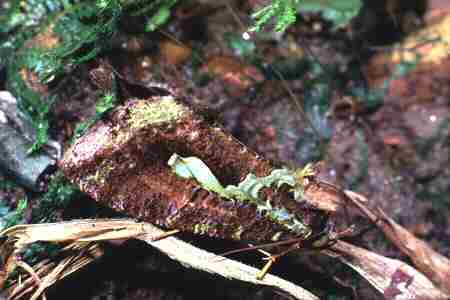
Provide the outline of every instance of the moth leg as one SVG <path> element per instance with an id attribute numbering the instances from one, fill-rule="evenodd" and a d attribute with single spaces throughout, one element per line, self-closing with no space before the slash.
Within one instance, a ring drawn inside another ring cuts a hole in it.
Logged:
<path id="1" fill-rule="evenodd" d="M 268 260 L 266 264 L 265 265 L 256 276 L 257 281 L 258 280 L 262 280 L 266 274 L 270 269 L 274 263 L 275 263 L 278 258 L 276 255 L 271 255 L 273 256 L 268 257 Z"/>
<path id="2" fill-rule="evenodd" d="M 154 237 L 152 237 L 152 241 L 158 241 L 176 234 L 180 232 L 180 230 L 176 229 L 172 230 L 171 230 L 161 233 L 161 234 Z"/>
<path id="3" fill-rule="evenodd" d="M 288 253 L 299 249 L 300 247 L 300 243 L 296 243 L 284 251 L 280 252 L 281 253 L 271 255 L 263 259 L 267 260 L 267 262 L 257 275 L 256 278 L 261 281 L 268 272 L 274 263 L 280 258 Z"/>

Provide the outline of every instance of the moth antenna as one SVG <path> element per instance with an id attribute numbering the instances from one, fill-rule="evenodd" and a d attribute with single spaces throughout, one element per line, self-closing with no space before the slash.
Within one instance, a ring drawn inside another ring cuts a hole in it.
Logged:
<path id="1" fill-rule="evenodd" d="M 227 256 L 233 254 L 244 252 L 274 247 L 283 245 L 287 245 L 296 243 L 303 240 L 303 238 L 293 238 L 295 239 L 291 239 L 277 242 L 263 244 L 261 245 L 251 246 L 243 248 L 233 250 L 229 251 L 219 254 L 221 256 Z"/>

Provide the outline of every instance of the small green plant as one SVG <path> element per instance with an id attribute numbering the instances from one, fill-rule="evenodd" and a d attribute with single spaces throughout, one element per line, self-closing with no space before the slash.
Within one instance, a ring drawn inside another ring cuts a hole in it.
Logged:
<path id="1" fill-rule="evenodd" d="M 11 7 L 4 12 L 0 14 L 0 20 L 4 21 L 6 25 L 1 29 L 6 38 L 0 39 L 0 60 L 7 65 L 8 73 L 7 88 L 19 99 L 19 106 L 32 123 L 36 132 L 36 141 L 29 151 L 33 152 L 37 150 L 48 141 L 49 115 L 50 107 L 56 99 L 56 95 L 51 91 L 47 92 L 41 90 L 47 88 L 32 88 L 29 82 L 31 78 L 39 84 L 45 86 L 59 76 L 73 70 L 76 66 L 97 56 L 104 47 L 104 41 L 116 31 L 118 18 L 121 11 L 119 1 L 110 1 L 110 6 L 100 10 L 93 2 L 79 3 L 59 0 L 49 1 L 12 1 Z"/>
<path id="2" fill-rule="evenodd" d="M 296 21 L 296 17 L 297 11 L 304 12 L 321 12 L 324 18 L 334 23 L 336 27 L 346 25 L 359 11 L 362 4 L 360 0 L 272 0 L 270 4 L 256 11 L 252 16 L 255 22 L 254 26 L 249 31 L 259 31 L 270 22 L 275 19 L 275 23 L 274 30 L 278 32 L 282 32 Z"/>
<path id="3" fill-rule="evenodd" d="M 24 214 L 27 207 L 27 201 L 25 198 L 18 201 L 16 209 L 12 211 L 7 207 L 0 204 L 0 232 L 9 227 L 19 224 L 23 221 L 24 217 Z"/>
<path id="4" fill-rule="evenodd" d="M 62 173 L 57 173 L 49 183 L 47 192 L 42 195 L 39 200 L 37 207 L 33 209 L 33 217 L 32 215 L 33 222 L 39 223 L 48 222 L 53 222 L 57 220 L 57 213 L 67 206 L 68 204 L 80 191 L 74 186 L 67 181 Z"/>
<path id="5" fill-rule="evenodd" d="M 170 16 L 170 9 L 176 4 L 177 0 L 159 0 L 155 1 L 141 0 L 132 1 L 104 0 L 73 1 L 63 0 L 11 0 L 8 7 L 0 12 L 0 66 L 6 66 L 8 70 L 7 87 L 19 101 L 19 106 L 31 122 L 36 132 L 36 140 L 29 152 L 37 151 L 48 141 L 49 113 L 52 103 L 57 100 L 56 93 L 47 86 L 58 78 L 69 73 L 79 65 L 98 56 L 100 52 L 108 48 L 112 35 L 118 31 L 119 21 L 122 18 L 144 15 L 148 17 L 147 30 L 154 30 L 166 22 Z M 43 93 L 31 87 L 24 74 L 50 89 Z M 50 42 L 45 45 L 40 45 L 41 41 Z"/>
<path id="6" fill-rule="evenodd" d="M 105 93 L 105 95 L 100 98 L 96 104 L 96 113 L 93 117 L 86 121 L 77 124 L 74 132 L 73 139 L 77 138 L 84 134 L 88 128 L 92 126 L 95 122 L 99 120 L 103 115 L 105 113 L 115 106 L 116 102 L 117 102 L 117 98 L 114 93 L 111 91 Z"/>
<path id="7" fill-rule="evenodd" d="M 231 49 L 239 56 L 246 58 L 253 58 L 251 57 L 255 55 L 256 46 L 253 40 L 249 39 L 247 40 L 242 37 L 242 35 L 230 32 L 228 32 L 224 34 L 224 38 L 227 42 L 230 49 Z"/>
<path id="8" fill-rule="evenodd" d="M 296 21 L 297 6 L 301 3 L 301 0 L 273 0 L 271 4 L 266 6 L 252 14 L 255 24 L 249 31 L 259 31 L 270 21 L 274 18 L 276 18 L 276 24 L 274 29 L 279 32 L 284 30 Z"/>
<path id="9" fill-rule="evenodd" d="M 161 0 L 157 1 L 153 1 L 149 6 L 149 8 L 156 9 L 155 13 L 150 17 L 149 17 L 145 27 L 147 31 L 151 32 L 155 30 L 166 23 L 169 19 L 171 15 L 170 9 L 179 1 L 177 0 Z M 149 9 L 147 7 L 146 10 L 138 12 L 142 15 Z"/>

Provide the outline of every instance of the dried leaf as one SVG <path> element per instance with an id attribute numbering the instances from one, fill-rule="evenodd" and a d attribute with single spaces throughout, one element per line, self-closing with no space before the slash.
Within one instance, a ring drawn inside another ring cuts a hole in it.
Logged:
<path id="1" fill-rule="evenodd" d="M 442 290 L 446 292 L 450 295 L 450 260 L 432 249 L 428 244 L 416 237 L 407 230 L 398 224 L 384 213 L 380 209 L 381 219 L 382 222 L 378 222 L 380 228 L 388 238 L 392 242 L 398 247 L 400 251 L 409 257 L 417 268 L 422 272 Z"/>
<path id="2" fill-rule="evenodd" d="M 402 299 L 419 300 L 441 300 L 448 299 L 449 295 L 437 288 L 426 276 L 407 264 L 398 260 L 385 257 L 380 255 L 344 242 L 339 241 L 331 247 L 331 250 L 325 250 L 324 253 L 333 257 L 336 257 L 344 263 L 352 268 L 364 278 L 388 300 L 398 300 Z"/>
<path id="3" fill-rule="evenodd" d="M 398 224 L 390 218 L 380 209 L 376 212 L 371 210 L 361 202 L 368 202 L 363 196 L 355 193 L 346 192 L 346 194 L 371 221 L 376 224 L 389 240 L 397 246 L 400 251 L 409 257 L 417 268 L 422 272 L 438 287 L 450 296 L 450 260 L 435 251 L 423 241 L 417 238 L 407 230 Z"/>
<path id="4" fill-rule="evenodd" d="M 191 57 L 192 53 L 192 49 L 180 43 L 168 39 L 162 41 L 159 43 L 160 53 L 161 58 L 171 65 L 181 65 L 187 61 Z"/>
<path id="5" fill-rule="evenodd" d="M 45 242 L 67 242 L 71 241 L 82 242 L 119 239 L 135 237 L 146 232 L 146 223 L 137 223 L 135 220 L 125 219 L 114 220 L 109 219 L 105 220 L 79 220 L 67 222 L 55 223 L 20 225 L 14 226 L 7 229 L 0 233 L 0 237 L 6 237 L 6 243 L 12 243 L 15 249 L 20 250 L 27 245 L 38 241 Z"/>
<path id="6" fill-rule="evenodd" d="M 15 236 L 21 240 L 20 245 L 24 245 L 34 240 L 68 242 L 78 237 L 78 241 L 68 245 L 62 250 L 68 250 L 77 254 L 68 256 L 58 262 L 44 261 L 33 267 L 35 273 L 39 278 L 40 285 L 32 278 L 28 277 L 20 283 L 16 282 L 7 292 L 10 300 L 19 299 L 33 292 L 31 299 L 36 299 L 46 288 L 103 255 L 103 251 L 96 242 L 80 242 L 80 240 L 96 241 L 111 238 L 127 238 L 126 233 L 130 234 L 129 238 L 138 238 L 155 247 L 173 259 L 188 267 L 197 269 L 222 276 L 228 279 L 235 279 L 259 285 L 265 285 L 284 292 L 297 299 L 310 300 L 319 300 L 316 296 L 300 287 L 273 275 L 267 275 L 261 280 L 256 279 L 259 270 L 229 259 L 221 257 L 195 247 L 174 237 L 169 237 L 162 240 L 155 241 L 158 237 L 166 235 L 164 231 L 148 223 L 136 223 L 131 220 L 81 220 L 76 221 L 46 224 L 40 224 L 17 226 L 15 230 L 7 231 L 10 240 Z M 52 230 L 56 232 L 55 236 L 44 239 Z M 68 240 L 64 240 L 62 233 L 68 228 L 67 236 Z"/>
<path id="7" fill-rule="evenodd" d="M 89 243 L 73 243 L 65 247 L 62 251 L 67 250 L 77 254 L 65 257 L 62 261 L 57 262 L 57 261 L 44 260 L 33 267 L 35 274 L 40 277 L 41 286 L 33 278 L 24 276 L 23 277 L 21 282 L 16 282 L 6 291 L 8 295 L 8 300 L 13 300 L 22 299 L 29 294 L 33 293 L 31 297 L 37 297 L 44 292 L 44 290 L 52 285 L 56 282 L 64 278 L 82 268 L 100 257 L 104 254 L 102 247 L 100 247 L 98 243 Z"/>

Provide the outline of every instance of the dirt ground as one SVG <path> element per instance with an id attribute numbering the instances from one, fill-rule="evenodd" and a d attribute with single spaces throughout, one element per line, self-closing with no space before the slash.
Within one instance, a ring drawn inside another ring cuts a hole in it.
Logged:
<path id="1" fill-rule="evenodd" d="M 299 167 L 309 162 L 322 162 L 321 178 L 365 195 L 373 206 L 381 207 L 388 215 L 447 257 L 450 253 L 450 88 L 450 56 L 432 67 L 414 68 L 390 82 L 390 88 L 378 95 L 370 81 L 371 59 L 378 54 L 377 49 L 388 47 L 405 36 L 415 34 L 398 29 L 395 22 L 371 23 L 361 16 L 349 26 L 336 32 L 318 15 L 304 16 L 281 36 L 273 35 L 266 39 L 242 40 L 243 27 L 249 20 L 245 5 L 230 9 L 212 9 L 206 5 L 196 8 L 180 5 L 173 21 L 154 34 L 135 34 L 129 27 L 117 36 L 117 47 L 102 56 L 123 76 L 146 85 L 163 83 L 190 100 L 192 104 L 215 119 L 244 144 L 277 164 Z M 124 247 L 112 247 L 105 258 L 51 289 L 49 299 L 84 299 L 193 299 L 201 297 L 216 299 L 285 299 L 284 295 L 234 282 L 225 282 L 213 276 L 186 270 L 150 248 L 137 242 L 130 242 Z M 338 264 L 329 269 L 325 258 L 305 255 L 300 258 L 288 257 L 275 266 L 273 272 L 297 283 L 326 299 L 380 299 L 378 294 L 349 270 Z M 78 67 L 66 81 L 67 87 L 60 92 L 61 99 L 52 106 L 51 135 L 67 148 L 77 122 L 85 120 L 94 115 L 99 89 L 89 74 L 99 64 L 98 60 Z M 356 239 L 354 243 L 386 256 L 405 259 L 375 228 Z M 106 209 L 94 208 L 88 199 L 80 199 L 78 203 L 71 204 L 63 217 L 76 218 L 94 214 L 105 216 L 113 214 Z M 211 240 L 186 235 L 186 239 L 199 246 L 221 252 L 243 246 L 232 242 Z M 20 188 L 6 187 L 0 191 L 0 198 L 14 207 L 24 193 Z M 345 222 L 364 226 L 368 223 L 350 207 Z M 236 258 L 255 265 L 262 264 L 256 253 L 248 253 Z M 430 81 L 431 90 L 419 90 L 420 82 Z M 392 75 L 385 75 L 380 81 L 389 81 Z M 399 34 L 379 34 L 393 31 Z"/>

